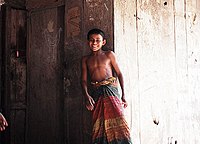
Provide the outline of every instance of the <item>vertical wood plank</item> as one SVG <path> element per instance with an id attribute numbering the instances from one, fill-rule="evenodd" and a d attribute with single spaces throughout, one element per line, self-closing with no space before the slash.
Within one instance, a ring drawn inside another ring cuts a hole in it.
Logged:
<path id="1" fill-rule="evenodd" d="M 10 96 L 9 100 L 10 114 L 10 123 L 11 127 L 10 134 L 10 142 L 13 143 L 20 144 L 24 144 L 25 142 L 26 136 L 26 132 L 27 106 L 27 102 L 26 89 L 27 91 L 26 82 L 26 15 L 26 11 L 20 10 L 11 9 L 11 33 L 10 46 L 11 44 L 10 51 L 10 84 Z"/>
<path id="2" fill-rule="evenodd" d="M 154 1 L 144 0 L 140 0 L 137 4 L 138 15 L 137 19 L 138 25 L 138 58 L 139 80 L 140 109 L 140 119 L 141 127 L 140 131 L 141 135 L 141 143 L 169 143 L 168 139 L 175 135 L 177 133 L 174 127 L 176 119 L 176 114 L 174 109 L 177 109 L 176 104 L 176 94 L 175 85 L 174 81 L 176 80 L 175 73 L 175 59 L 174 36 L 174 26 L 173 5 L 173 1 L 166 1 L 160 0 Z"/>
<path id="3" fill-rule="evenodd" d="M 186 30 L 187 46 L 188 56 L 187 54 L 188 61 L 187 65 L 188 69 L 188 96 L 186 102 L 187 110 L 185 111 L 184 118 L 185 122 L 183 122 L 188 124 L 184 127 L 188 129 L 186 135 L 189 135 L 183 140 L 187 143 L 200 143 L 199 135 L 196 133 L 200 133 L 199 119 L 200 121 L 200 111 L 198 107 L 200 103 L 200 97 L 199 99 L 200 89 L 200 79 L 199 81 L 200 73 L 200 53 L 199 49 L 200 45 L 200 15 L 199 2 L 195 0 L 185 0 L 185 7 L 186 13 L 185 11 L 186 17 Z"/>
<path id="4" fill-rule="evenodd" d="M 177 95 L 178 103 L 177 101 L 178 108 L 178 112 L 177 114 L 179 118 L 177 122 L 177 126 L 176 129 L 178 129 L 179 133 L 177 138 L 177 142 L 180 143 L 190 143 L 190 142 L 186 140 L 190 137 L 187 133 L 187 128 L 190 124 L 186 122 L 185 118 L 185 114 L 189 112 L 186 108 L 187 107 L 188 107 L 187 101 L 188 93 L 188 50 L 187 41 L 186 34 L 187 36 L 186 25 L 186 9 L 185 1 L 174 1 L 175 19 L 175 34 L 176 62 L 176 74 L 177 80 L 176 78 L 177 88 Z"/>
<path id="5" fill-rule="evenodd" d="M 125 93 L 126 99 L 128 103 L 128 107 L 125 110 L 126 119 L 128 122 L 131 132 L 132 142 L 135 143 L 140 143 L 140 138 L 139 133 L 140 125 L 139 104 L 138 106 L 139 101 L 138 92 L 138 76 L 137 57 L 138 59 L 137 52 L 137 42 L 136 21 L 136 1 L 130 0 L 126 0 L 128 1 L 114 1 L 114 49 L 117 56 L 118 63 L 124 77 L 124 83 Z"/>
<path id="6" fill-rule="evenodd" d="M 8 121 L 10 128 L 5 132 L 7 133 L 5 141 L 7 143 L 25 144 L 26 128 L 27 108 L 26 85 L 26 59 L 25 54 L 22 58 L 21 51 L 24 51 L 24 55 L 26 52 L 26 11 L 22 10 L 17 10 L 9 6 L 5 6 L 4 9 L 4 16 L 5 20 L 3 24 L 5 28 L 3 32 L 4 38 L 2 39 L 6 45 L 2 45 L 3 57 L 3 63 L 4 67 L 3 71 L 3 77 L 2 84 L 5 90 L 1 91 L 3 94 L 3 101 L 5 112 L 4 114 Z M 16 54 L 17 51 L 20 51 L 18 57 Z"/>
<path id="7" fill-rule="evenodd" d="M 83 115 L 83 99 L 80 82 L 81 71 L 80 67 L 82 54 L 84 50 L 84 45 L 85 39 L 83 42 L 83 18 L 84 20 L 83 13 L 83 1 L 80 0 L 76 1 L 72 0 L 69 0 L 65 1 L 65 31 L 64 62 L 65 66 L 64 73 L 64 98 L 65 120 L 65 142 L 68 143 L 80 143 L 78 144 L 87 143 L 91 143 L 88 140 L 90 135 L 88 136 L 84 127 L 88 126 L 89 124 L 84 121 L 87 117 L 87 114 Z"/>
<path id="8" fill-rule="evenodd" d="M 62 111 L 63 107 L 63 90 L 62 92 L 63 85 L 62 80 L 63 76 L 62 63 L 63 43 L 64 13 L 64 8 L 62 7 L 55 8 L 32 12 L 30 15 L 30 40 L 28 52 L 28 71 L 29 75 L 28 79 L 29 83 L 28 82 L 29 87 L 28 92 L 29 98 L 29 102 L 28 137 L 28 144 L 37 143 L 42 144 L 46 143 L 51 144 L 59 143 L 63 143 L 63 115 Z"/>

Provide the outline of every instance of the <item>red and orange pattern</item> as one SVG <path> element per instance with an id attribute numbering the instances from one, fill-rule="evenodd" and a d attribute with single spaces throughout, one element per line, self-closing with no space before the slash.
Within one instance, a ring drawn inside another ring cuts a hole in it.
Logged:
<path id="1" fill-rule="evenodd" d="M 130 130 L 126 121 L 124 117 L 122 104 L 119 98 L 118 99 L 119 95 L 117 92 L 117 87 L 110 85 L 103 85 L 94 91 L 94 95 L 96 95 L 96 102 L 95 109 L 93 112 L 93 131 L 92 138 L 93 144 L 131 144 L 130 137 Z"/>

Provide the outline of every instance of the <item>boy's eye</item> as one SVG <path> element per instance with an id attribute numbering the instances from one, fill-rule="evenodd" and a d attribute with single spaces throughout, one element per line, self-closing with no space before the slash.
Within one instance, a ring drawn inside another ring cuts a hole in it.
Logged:
<path id="1" fill-rule="evenodd" d="M 97 42 L 95 43 L 100 43 L 102 41 L 98 39 L 97 40 L 93 39 L 88 40 L 93 43 Z"/>

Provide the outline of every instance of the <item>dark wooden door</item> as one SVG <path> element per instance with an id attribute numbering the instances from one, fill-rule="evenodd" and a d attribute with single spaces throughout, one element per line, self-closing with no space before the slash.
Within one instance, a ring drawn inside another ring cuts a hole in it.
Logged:
<path id="1" fill-rule="evenodd" d="M 64 8 L 60 7 L 36 11 L 29 13 L 25 10 L 13 8 L 14 7 L 5 6 L 1 8 L 1 58 L 0 68 L 1 72 L 1 93 L 0 98 L 1 108 L 3 108 L 3 112 L 9 123 L 9 127 L 1 134 L 0 143 L 13 144 L 60 144 L 64 144 L 64 123 L 63 106 L 64 102 L 63 97 L 63 75 L 62 64 L 63 50 Z"/>
<path id="2" fill-rule="evenodd" d="M 58 7 L 54 8 L 36 11 L 31 12 L 29 16 L 30 27 L 29 28 L 29 41 L 27 57 L 28 61 L 28 101 L 28 144 L 60 144 L 64 143 L 64 136 L 63 103 L 64 105 L 63 96 L 63 72 L 62 68 L 63 46 L 64 11 L 64 7 Z"/>
<path id="3" fill-rule="evenodd" d="M 17 9 L 7 6 L 1 8 L 2 15 L 1 40 L 1 75 L 1 107 L 3 108 L 3 112 L 7 120 L 8 120 L 9 126 L 4 133 L 5 135 L 3 143 L 11 144 L 25 144 L 26 140 L 27 120 L 27 95 L 26 91 L 27 86 L 26 79 L 26 32 L 27 22 L 26 23 L 27 16 L 27 12 L 21 9 Z"/>

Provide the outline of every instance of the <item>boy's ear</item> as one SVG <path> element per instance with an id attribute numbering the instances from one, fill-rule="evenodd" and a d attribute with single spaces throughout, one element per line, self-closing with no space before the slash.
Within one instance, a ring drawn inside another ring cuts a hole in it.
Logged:
<path id="1" fill-rule="evenodd" d="M 107 44 L 106 43 L 106 39 L 103 40 L 103 45 Z"/>

